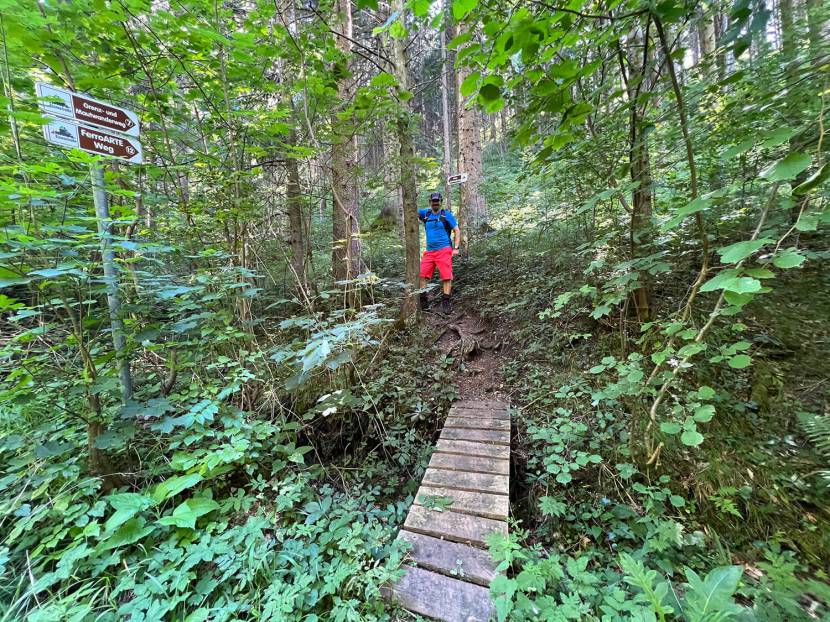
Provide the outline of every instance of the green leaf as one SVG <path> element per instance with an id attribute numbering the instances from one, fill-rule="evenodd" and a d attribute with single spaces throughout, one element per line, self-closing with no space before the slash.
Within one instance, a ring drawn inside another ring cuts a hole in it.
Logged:
<path id="1" fill-rule="evenodd" d="M 172 477 L 157 485 L 152 495 L 154 500 L 158 503 L 172 497 L 186 489 L 190 488 L 203 480 L 203 476 L 198 473 L 191 473 L 189 474 Z"/>
<path id="2" fill-rule="evenodd" d="M 778 252 L 773 259 L 773 264 L 777 267 L 783 269 L 788 269 L 800 266 L 804 262 L 806 258 L 798 252 L 795 248 L 791 247 Z"/>
<path id="3" fill-rule="evenodd" d="M 707 400 L 713 398 L 715 395 L 715 390 L 707 385 L 703 385 L 698 389 L 697 394 L 698 398 L 702 400 Z"/>
<path id="4" fill-rule="evenodd" d="M 750 356 L 744 354 L 740 354 L 731 358 L 728 362 L 729 366 L 735 369 L 741 369 L 745 368 L 751 364 L 752 360 Z"/>
<path id="5" fill-rule="evenodd" d="M 681 425 L 676 422 L 664 422 L 660 424 L 660 429 L 663 433 L 672 435 L 677 433 L 681 431 Z"/>
<path id="6" fill-rule="evenodd" d="M 540 498 L 540 509 L 542 514 L 546 516 L 554 516 L 559 517 L 563 516 L 567 509 L 567 505 L 558 498 L 549 496 L 544 496 Z"/>
<path id="7" fill-rule="evenodd" d="M 797 129 L 785 127 L 779 127 L 765 134 L 762 146 L 768 148 L 774 147 L 782 144 L 798 133 Z"/>
<path id="8" fill-rule="evenodd" d="M 784 158 L 776 162 L 766 169 L 761 172 L 760 176 L 770 181 L 786 181 L 794 178 L 800 173 L 810 166 L 811 160 L 810 156 L 804 153 L 796 152 L 788 155 Z"/>
<path id="9" fill-rule="evenodd" d="M 144 495 L 136 493 L 120 493 L 107 496 L 106 499 L 116 511 L 106 523 L 105 529 L 110 532 L 134 516 L 138 513 L 151 506 L 155 503 L 153 499 Z"/>
<path id="10" fill-rule="evenodd" d="M 98 548 L 105 551 L 122 546 L 134 543 L 143 538 L 155 529 L 152 525 L 145 527 L 145 520 L 140 517 L 130 519 L 125 523 L 109 538 L 101 543 Z"/>
<path id="11" fill-rule="evenodd" d="M 476 90 L 480 76 L 480 73 L 476 71 L 467 76 L 461 85 L 460 90 L 461 95 L 466 97 L 472 94 Z"/>
<path id="12" fill-rule="evenodd" d="M 371 86 L 376 87 L 393 87 L 398 84 L 397 80 L 392 74 L 384 72 L 385 73 L 380 73 L 371 79 Z"/>
<path id="13" fill-rule="evenodd" d="M 795 196 L 803 196 L 815 188 L 820 185 L 830 177 L 830 162 L 826 162 L 822 167 L 806 180 L 794 188 L 791 193 Z"/>
<path id="14" fill-rule="evenodd" d="M 389 31 L 390 36 L 394 39 L 402 39 L 408 36 L 408 32 L 405 26 L 401 20 L 397 20 L 390 26 Z"/>
<path id="15" fill-rule="evenodd" d="M 696 422 L 705 423 L 710 421 L 714 416 L 716 412 L 714 406 L 710 405 L 703 405 L 695 409 L 693 417 Z"/>
<path id="16" fill-rule="evenodd" d="M 795 226 L 798 231 L 813 231 L 817 230 L 819 221 L 821 215 L 818 210 L 806 210 L 801 213 Z"/>
<path id="17" fill-rule="evenodd" d="M 755 298 L 754 294 L 739 294 L 729 290 L 724 290 L 724 297 L 727 302 L 731 305 L 741 307 L 750 302 Z"/>
<path id="18" fill-rule="evenodd" d="M 721 271 L 714 277 L 702 285 L 700 291 L 703 292 L 709 292 L 723 289 L 723 284 L 735 278 L 740 274 L 737 269 L 729 268 Z"/>
<path id="19" fill-rule="evenodd" d="M 199 497 L 189 499 L 176 507 L 172 515 L 163 517 L 158 521 L 160 524 L 193 529 L 195 528 L 196 519 L 220 507 L 218 503 L 210 499 Z"/>
<path id="20" fill-rule="evenodd" d="M 730 159 L 747 151 L 753 147 L 755 143 L 755 139 L 747 139 L 738 144 L 726 149 L 720 156 L 721 159 Z"/>
<path id="21" fill-rule="evenodd" d="M 745 610 L 735 603 L 732 597 L 743 574 L 743 568 L 739 566 L 726 566 L 716 568 L 709 572 L 703 581 L 693 570 L 686 568 L 685 572 L 688 583 L 684 584 L 685 591 L 684 602 L 685 612 L 690 620 L 730 620 L 734 619 Z"/>
<path id="22" fill-rule="evenodd" d="M 496 85 L 491 83 L 482 85 L 479 91 L 479 95 L 486 101 L 492 101 L 496 100 L 501 96 L 501 92 L 500 88 Z"/>
<path id="23" fill-rule="evenodd" d="M 744 241 L 732 244 L 728 246 L 717 249 L 717 251 L 721 256 L 721 261 L 725 263 L 737 263 L 742 260 L 758 251 L 762 247 L 772 242 L 770 238 L 763 238 L 761 239 Z"/>
<path id="24" fill-rule="evenodd" d="M 563 484 L 567 484 L 571 482 L 573 478 L 570 473 L 562 472 L 556 476 L 556 482 Z"/>
<path id="25" fill-rule="evenodd" d="M 703 435 L 699 433 L 696 429 L 686 429 L 681 436 L 682 443 L 688 446 L 697 446 L 701 444 L 704 439 Z"/>
<path id="26" fill-rule="evenodd" d="M 431 4 L 431 0 L 413 0 L 410 4 L 414 15 L 417 17 L 423 17 L 427 15 L 429 11 Z"/>
<path id="27" fill-rule="evenodd" d="M 686 217 L 692 214 L 706 210 L 712 205 L 713 201 L 711 197 L 698 197 L 677 211 L 674 216 L 660 226 L 664 230 L 668 230 L 676 226 Z"/>
<path id="28" fill-rule="evenodd" d="M 684 507 L 686 502 L 684 498 L 678 495 L 671 495 L 669 499 L 670 503 L 675 507 Z"/>
<path id="29" fill-rule="evenodd" d="M 453 16 L 456 21 L 460 21 L 466 17 L 478 4 L 478 0 L 453 0 L 452 9 Z"/>

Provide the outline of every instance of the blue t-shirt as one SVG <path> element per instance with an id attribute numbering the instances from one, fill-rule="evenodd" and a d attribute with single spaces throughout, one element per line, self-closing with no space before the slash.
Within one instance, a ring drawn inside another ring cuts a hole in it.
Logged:
<path id="1" fill-rule="evenodd" d="M 453 245 L 451 239 L 440 217 L 441 211 L 434 213 L 431 208 L 418 210 L 420 219 L 425 222 L 425 229 L 427 245 L 427 251 L 439 250 Z M 443 210 L 444 217 L 450 226 L 451 230 L 458 226 L 456 220 L 451 212 L 447 210 Z"/>

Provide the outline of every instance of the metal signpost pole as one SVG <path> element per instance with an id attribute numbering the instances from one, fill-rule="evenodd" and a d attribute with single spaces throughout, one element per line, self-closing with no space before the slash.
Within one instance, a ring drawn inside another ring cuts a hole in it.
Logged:
<path id="1" fill-rule="evenodd" d="M 121 309 L 118 278 L 115 262 L 115 254 L 112 247 L 112 221 L 110 216 L 102 163 L 96 162 L 90 165 L 94 204 L 97 218 L 98 229 L 101 239 L 101 253 L 111 327 L 113 344 L 118 362 L 122 396 L 122 400 L 126 403 L 132 397 L 133 387 L 129 360 L 127 356 L 123 322 L 120 317 Z"/>

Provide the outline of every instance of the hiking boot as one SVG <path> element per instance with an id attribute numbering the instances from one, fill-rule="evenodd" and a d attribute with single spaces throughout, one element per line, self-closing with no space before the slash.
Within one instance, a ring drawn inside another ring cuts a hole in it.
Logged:
<path id="1" fill-rule="evenodd" d="M 441 312 L 446 315 L 449 315 L 452 311 L 452 307 L 451 302 L 450 295 L 446 294 L 443 294 L 441 304 Z"/>
<path id="2" fill-rule="evenodd" d="M 422 292 L 419 296 L 419 307 L 421 311 L 429 309 L 429 300 L 428 296 L 426 292 Z"/>

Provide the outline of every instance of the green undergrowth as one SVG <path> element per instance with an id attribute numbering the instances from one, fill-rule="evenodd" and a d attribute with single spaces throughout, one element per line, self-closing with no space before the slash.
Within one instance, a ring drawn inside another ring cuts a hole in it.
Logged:
<path id="1" fill-rule="evenodd" d="M 563 305 L 559 296 L 585 283 L 587 262 L 577 242 L 562 232 L 547 231 L 544 245 L 536 232 L 520 233 L 506 229 L 480 243 L 460 279 L 465 292 L 489 318 L 508 328 L 512 338 L 503 372 L 519 407 L 514 445 L 514 523 L 509 540 L 493 539 L 490 546 L 509 573 L 491 585 L 502 620 L 664 620 L 810 620 L 803 603 L 817 600 L 816 616 L 827 616 L 828 590 L 825 560 L 830 558 L 830 518 L 826 511 L 826 486 L 816 473 L 822 466 L 821 456 L 807 438 L 796 413 L 815 408 L 826 359 L 825 322 L 821 320 L 827 288 L 826 276 L 816 268 L 780 288 L 767 304 L 750 306 L 742 319 L 753 345 L 755 365 L 747 371 L 711 362 L 699 364 L 684 379 L 684 388 L 706 440 L 692 446 L 667 435 L 658 460 L 645 465 L 629 430 L 642 406 L 639 390 L 650 361 L 627 339 L 624 354 L 617 324 L 592 318 L 593 304 L 578 297 Z M 800 300 L 798 319 L 777 321 L 793 296 Z M 713 344 L 729 342 L 721 327 L 711 337 Z M 816 364 L 804 380 L 792 370 Z M 810 298 L 801 288 L 823 292 Z"/>
<path id="2" fill-rule="evenodd" d="M 136 394 L 122 406 L 113 365 L 94 379 L 77 370 L 76 341 L 53 326 L 54 300 L 13 307 L 10 338 L 3 344 L 4 373 L 0 435 L 0 622 L 117 621 L 331 620 L 339 622 L 389 619 L 394 610 L 381 599 L 380 586 L 396 577 L 404 549 L 393 541 L 425 468 L 440 416 L 457 394 L 447 372 L 453 361 L 436 356 L 429 330 L 391 331 L 398 302 L 396 286 L 381 283 L 363 290 L 367 305 L 358 310 L 337 310 L 337 292 L 319 292 L 313 314 L 266 288 L 251 295 L 258 322 L 238 322 L 236 293 L 250 275 L 217 268 L 207 253 L 190 277 L 154 283 L 155 301 L 131 309 L 135 323 L 146 327 L 135 339 L 158 357 L 135 363 Z M 90 444 L 105 456 L 111 476 L 90 475 Z M 91 394 L 100 408 L 97 426 L 83 417 Z M 168 389 L 163 388 L 168 372 L 156 362 L 171 358 L 177 371 Z M 106 341 L 97 339 L 89 344 L 92 357 L 105 357 Z M 168 260 L 175 265 L 179 254 L 168 250 Z"/>

